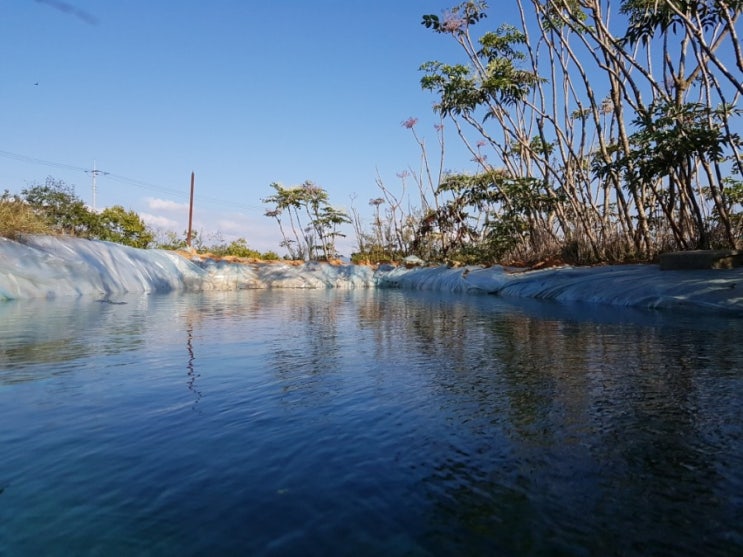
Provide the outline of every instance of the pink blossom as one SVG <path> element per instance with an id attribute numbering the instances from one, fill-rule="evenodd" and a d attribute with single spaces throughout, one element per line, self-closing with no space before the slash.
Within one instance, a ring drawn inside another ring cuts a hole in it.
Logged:
<path id="1" fill-rule="evenodd" d="M 462 29 L 466 27 L 466 19 L 459 17 L 456 13 L 450 12 L 444 13 L 444 20 L 441 29 L 446 32 L 453 33 L 461 32 Z"/>
<path id="2" fill-rule="evenodd" d="M 402 123 L 402 126 L 406 128 L 407 129 L 411 129 L 417 124 L 418 118 L 410 117 Z"/>

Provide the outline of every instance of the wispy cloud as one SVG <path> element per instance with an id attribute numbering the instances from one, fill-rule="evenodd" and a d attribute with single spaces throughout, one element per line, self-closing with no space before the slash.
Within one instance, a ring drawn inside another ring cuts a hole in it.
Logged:
<path id="1" fill-rule="evenodd" d="M 245 221 L 238 222 L 233 220 L 223 219 L 219 219 L 216 223 L 219 230 L 228 233 L 234 233 L 245 234 L 246 228 Z"/>
<path id="2" fill-rule="evenodd" d="M 154 210 L 181 212 L 188 211 L 189 205 L 186 203 L 180 203 L 169 200 L 154 198 L 147 198 L 146 202 L 149 209 Z"/>
<path id="3" fill-rule="evenodd" d="M 144 213 L 140 213 L 140 216 L 145 223 L 150 226 L 160 228 L 171 230 L 172 229 L 179 229 L 179 223 L 172 219 L 166 217 Z"/>

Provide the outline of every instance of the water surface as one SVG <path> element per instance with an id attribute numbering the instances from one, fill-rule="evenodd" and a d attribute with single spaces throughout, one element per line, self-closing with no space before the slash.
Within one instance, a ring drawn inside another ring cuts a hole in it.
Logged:
<path id="1" fill-rule="evenodd" d="M 322 291 L 258 291 L 122 297 L 110 303 L 84 299 L 4 302 L 0 313 L 0 555 L 743 555 L 743 320 L 506 300 L 484 296 L 451 296 L 399 291 Z"/>

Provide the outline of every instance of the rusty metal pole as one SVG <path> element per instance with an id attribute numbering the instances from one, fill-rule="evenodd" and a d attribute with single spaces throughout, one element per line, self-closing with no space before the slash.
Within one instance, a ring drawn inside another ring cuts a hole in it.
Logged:
<path id="1" fill-rule="evenodd" d="M 189 218 L 187 236 L 186 242 L 188 247 L 191 248 L 192 232 L 192 223 L 193 209 L 194 187 L 194 178 L 195 180 L 194 172 L 192 172 L 191 175 L 190 201 L 189 212 Z"/>

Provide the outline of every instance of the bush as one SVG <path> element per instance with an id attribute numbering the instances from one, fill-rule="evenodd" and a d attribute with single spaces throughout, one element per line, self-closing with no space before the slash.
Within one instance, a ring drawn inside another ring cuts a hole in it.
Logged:
<path id="1" fill-rule="evenodd" d="M 91 227 L 91 236 L 101 240 L 110 241 L 137 248 L 144 249 L 154 242 L 154 235 L 137 213 L 133 211 L 126 211 L 120 204 L 104 209 L 100 214 L 94 214 L 93 223 Z"/>
<path id="2" fill-rule="evenodd" d="M 205 249 L 214 255 L 222 257 L 227 256 L 265 260 L 278 260 L 279 256 L 274 252 L 270 251 L 263 253 L 248 247 L 246 239 L 240 238 L 228 244 L 216 245 Z"/>
<path id="3" fill-rule="evenodd" d="M 81 199 L 75 195 L 73 187 L 66 184 L 61 180 L 57 180 L 52 177 L 48 177 L 43 185 L 34 185 L 21 191 L 21 195 L 16 198 L 22 200 L 28 205 L 49 224 L 50 230 L 82 237 L 90 237 L 91 229 L 96 226 L 97 215 L 89 210 Z"/>
<path id="4" fill-rule="evenodd" d="M 0 237 L 4 237 L 12 239 L 16 239 L 20 236 L 27 234 L 47 234 L 52 233 L 52 229 L 44 217 L 38 214 L 31 206 L 19 199 L 10 196 L 7 190 L 0 198 Z"/>

